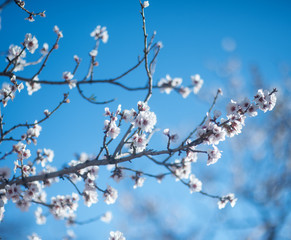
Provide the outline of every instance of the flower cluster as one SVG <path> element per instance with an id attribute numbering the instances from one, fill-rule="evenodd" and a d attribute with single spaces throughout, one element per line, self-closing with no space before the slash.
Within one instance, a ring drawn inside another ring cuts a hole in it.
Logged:
<path id="1" fill-rule="evenodd" d="M 63 78 L 68 84 L 70 89 L 75 88 L 73 87 L 77 87 L 76 86 L 77 81 L 75 80 L 73 80 L 74 75 L 70 72 L 69 71 L 65 71 L 64 73 L 63 71 Z"/>
<path id="2" fill-rule="evenodd" d="M 25 37 L 24 44 L 24 45 L 32 55 L 38 47 L 39 46 L 38 44 L 38 40 L 34 37 L 36 36 L 31 37 L 33 36 L 29 33 L 27 33 Z"/>
<path id="3" fill-rule="evenodd" d="M 41 88 L 41 84 L 36 82 L 40 80 L 39 79 L 38 76 L 35 76 L 32 80 L 31 82 L 26 82 L 27 90 L 28 91 L 28 95 L 32 95 L 33 93 L 37 91 Z"/>
<path id="4" fill-rule="evenodd" d="M 196 75 L 191 76 L 192 83 L 194 87 L 193 86 L 193 90 L 194 94 L 198 94 L 198 93 L 200 90 L 202 86 L 204 81 L 201 78 L 199 74 L 194 74 Z"/>
<path id="5" fill-rule="evenodd" d="M 155 113 L 148 110 L 150 109 L 146 103 L 139 101 L 138 103 L 139 113 L 136 117 L 132 123 L 135 126 L 133 127 L 137 127 L 142 131 L 151 133 L 157 121 Z"/>
<path id="6" fill-rule="evenodd" d="M 3 104 L 4 108 L 7 104 L 7 102 L 11 99 L 12 101 L 15 97 L 15 93 L 18 91 L 19 93 L 24 87 L 23 83 L 18 84 L 16 81 L 16 78 L 14 74 L 13 77 L 10 79 L 12 84 L 6 83 L 4 82 L 2 85 L 2 89 L 0 89 L 0 100 Z"/>
<path id="7" fill-rule="evenodd" d="M 121 110 L 121 105 L 119 105 L 116 112 L 115 113 L 108 110 L 110 109 L 106 107 L 105 110 L 105 116 L 109 116 L 110 118 L 110 120 L 105 120 L 104 123 L 104 128 L 106 135 L 114 139 L 118 136 L 120 132 L 120 128 L 117 126 L 116 122 L 118 119 L 118 115 L 120 114 Z"/>
<path id="8" fill-rule="evenodd" d="M 99 25 L 91 32 L 90 36 L 93 37 L 94 37 L 95 40 L 97 40 L 101 39 L 103 43 L 107 43 L 109 37 L 106 27 L 102 27 Z"/>
<path id="9" fill-rule="evenodd" d="M 38 164 L 40 163 L 42 167 L 46 167 L 45 166 L 47 162 L 52 162 L 54 157 L 54 152 L 53 150 L 44 148 L 42 152 L 42 149 L 38 149 L 37 151 L 37 155 L 36 162 Z"/>
<path id="10" fill-rule="evenodd" d="M 202 182 L 197 178 L 196 178 L 194 174 L 191 174 L 190 177 L 189 185 L 190 191 L 190 193 L 196 192 L 200 192 L 202 189 Z"/>
<path id="11" fill-rule="evenodd" d="M 51 205 L 50 211 L 55 218 L 58 219 L 70 218 L 74 218 L 75 214 L 74 213 L 77 209 L 78 205 L 79 197 L 76 193 L 72 193 L 72 195 L 63 196 L 59 195 L 51 198 Z"/>
<path id="12" fill-rule="evenodd" d="M 133 179 L 135 183 L 133 187 L 135 189 L 138 187 L 142 187 L 144 183 L 145 179 L 146 178 L 142 177 L 141 178 L 142 174 L 141 172 L 136 172 L 136 174 L 130 178 L 132 178 L 132 181 Z"/>
<path id="13" fill-rule="evenodd" d="M 14 66 L 14 72 L 21 71 L 23 70 L 26 63 L 26 60 L 24 59 L 26 56 L 26 51 L 20 47 L 21 46 L 11 44 L 9 47 L 8 52 L 7 59 L 11 62 L 13 62 Z"/>
<path id="14" fill-rule="evenodd" d="M 118 194 L 117 190 L 110 186 L 108 186 L 103 195 L 105 199 L 105 203 L 109 205 L 110 204 L 114 204 L 117 198 L 118 198 Z"/>
<path id="15" fill-rule="evenodd" d="M 116 232 L 111 231 L 110 234 L 110 236 L 108 240 L 126 240 L 126 238 L 122 235 L 124 234 L 119 231 L 114 231 Z"/>
<path id="16" fill-rule="evenodd" d="M 33 125 L 33 127 L 29 128 L 26 133 L 21 136 L 21 140 L 23 141 L 25 140 L 29 145 L 32 141 L 36 146 L 37 142 L 36 138 L 38 138 L 42 129 L 43 128 L 39 125 L 38 124 L 37 120 L 36 119 Z"/>
<path id="17" fill-rule="evenodd" d="M 203 84 L 203 80 L 201 79 L 199 74 L 197 74 L 193 76 L 191 76 L 192 84 L 192 86 L 184 87 L 186 86 L 180 86 L 182 83 L 182 78 L 176 78 L 172 79 L 168 73 L 165 78 L 161 78 L 161 79 L 158 83 L 158 88 L 159 86 L 161 92 L 164 92 L 168 94 L 174 89 L 175 90 L 182 95 L 183 98 L 187 98 L 188 96 L 191 92 L 191 87 L 193 87 L 193 90 L 194 94 L 197 94 L 200 90 Z"/>
<path id="18" fill-rule="evenodd" d="M 221 115 L 220 111 L 215 110 L 212 119 L 208 113 L 207 115 L 207 119 L 204 124 L 198 127 L 196 133 L 197 137 L 202 138 L 204 143 L 209 145 L 213 145 L 213 149 L 209 149 L 207 152 L 208 154 L 208 158 L 207 165 L 215 163 L 221 157 L 221 153 L 215 145 L 219 144 L 219 142 L 224 141 L 226 136 L 232 137 L 241 133 L 242 129 L 245 124 L 246 114 L 252 117 L 257 115 L 257 110 L 260 109 L 265 112 L 273 109 L 276 103 L 276 98 L 275 94 L 276 90 L 274 90 L 271 93 L 266 90 L 259 89 L 258 92 L 254 98 L 254 102 L 253 103 L 247 98 L 238 103 L 232 99 L 226 108 L 227 112 L 227 119 L 221 118 L 219 123 L 218 119 Z"/>
<path id="19" fill-rule="evenodd" d="M 234 207 L 237 201 L 237 198 L 234 197 L 236 196 L 232 193 L 231 193 L 227 195 L 222 197 L 218 202 L 217 205 L 218 203 L 218 208 L 221 209 L 225 207 L 228 202 L 230 203 L 231 207 Z"/>

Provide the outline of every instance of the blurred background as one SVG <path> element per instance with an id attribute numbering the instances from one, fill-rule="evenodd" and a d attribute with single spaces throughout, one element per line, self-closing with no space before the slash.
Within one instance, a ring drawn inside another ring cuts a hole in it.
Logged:
<path id="1" fill-rule="evenodd" d="M 145 9 L 148 34 L 157 33 L 155 40 L 164 43 L 158 58 L 154 78 L 154 84 L 167 75 L 183 78 L 183 85 L 191 84 L 190 75 L 200 74 L 205 83 L 197 95 L 191 94 L 185 99 L 175 92 L 168 95 L 155 89 L 149 105 L 157 116 L 157 127 L 161 129 L 170 128 L 171 132 L 178 133 L 181 139 L 201 122 L 212 102 L 218 87 L 224 92 L 219 98 L 215 107 L 226 116 L 226 105 L 231 99 L 239 101 L 246 97 L 252 98 L 259 88 L 271 90 L 275 87 L 279 90 L 277 104 L 274 110 L 265 114 L 259 112 L 259 117 L 246 119 L 246 125 L 240 135 L 219 144 L 218 148 L 223 151 L 221 159 L 214 165 L 206 166 L 206 156 L 199 156 L 198 162 L 192 166 L 192 172 L 203 182 L 203 190 L 214 195 L 225 195 L 233 191 L 239 200 L 233 209 L 228 205 L 222 210 L 218 210 L 216 200 L 197 194 L 190 194 L 189 189 L 169 175 L 160 183 L 153 179 L 146 178 L 143 188 L 134 189 L 130 174 L 118 184 L 108 177 L 112 174 L 104 166 L 97 181 L 104 189 L 109 184 L 118 189 L 120 197 L 114 205 L 107 206 L 99 193 L 99 203 L 87 208 L 80 199 L 77 220 L 83 221 L 100 215 L 107 211 L 112 211 L 113 219 L 109 225 L 100 221 L 71 227 L 79 239 L 107 239 L 111 230 L 123 232 L 127 239 L 291 239 L 291 210 L 290 206 L 291 170 L 291 103 L 290 99 L 291 81 L 291 5 L 290 1 L 240 1 L 172 1 L 152 1 L 149 7 Z M 51 47 L 57 37 L 52 28 L 57 24 L 65 37 L 60 40 L 59 49 L 53 52 L 39 78 L 43 80 L 62 80 L 63 71 L 73 71 L 75 64 L 73 57 L 76 53 L 82 60 L 75 77 L 78 81 L 86 75 L 90 59 L 88 54 L 94 46 L 94 39 L 89 36 L 97 25 L 106 26 L 109 34 L 108 44 L 100 44 L 97 59 L 99 65 L 94 72 L 94 79 L 105 79 L 117 76 L 136 64 L 143 51 L 143 36 L 139 0 L 119 1 L 91 0 L 81 1 L 40 1 L 26 1 L 26 8 L 36 12 L 46 10 L 46 18 L 37 17 L 35 22 L 26 21 L 27 14 L 11 2 L 1 12 L 0 49 L 1 55 L 0 66 L 3 70 L 6 65 L 5 57 L 10 44 L 21 45 L 27 32 L 35 35 L 41 47 L 46 41 Z M 103 138 L 104 106 L 115 110 L 120 103 L 123 109 L 136 108 L 137 101 L 145 99 L 146 91 L 129 92 L 116 86 L 97 84 L 81 87 L 87 96 L 94 94 L 99 101 L 117 98 L 115 102 L 105 105 L 93 105 L 81 98 L 75 88 L 71 90 L 66 86 L 43 85 L 39 91 L 30 96 L 24 91 L 17 93 L 14 102 L 8 102 L 7 108 L 1 108 L 7 127 L 42 118 L 44 109 L 52 109 L 63 99 L 63 93 L 70 92 L 70 104 L 66 104 L 47 121 L 43 123 L 37 146 L 28 145 L 34 155 L 37 149 L 48 148 L 54 150 L 55 157 L 52 165 L 60 168 L 83 152 L 94 155 L 100 148 Z M 67 230 L 65 222 L 56 220 L 50 215 L 46 225 L 37 226 L 33 213 L 37 206 L 32 206 L 29 212 L 22 212 L 10 202 L 6 207 L 5 217 L 0 226 L 0 236 L 4 239 L 25 239 L 27 235 L 36 232 L 44 239 L 62 239 Z M 146 86 L 147 77 L 143 65 L 122 79 L 122 83 L 134 87 Z M 139 170 L 158 174 L 166 171 L 146 159 L 137 159 L 123 165 Z M 48 198 L 60 194 L 68 194 L 75 190 L 70 183 L 63 181 L 48 188 Z M 161 131 L 155 134 L 148 147 L 155 149 L 164 149 L 168 141 Z M 16 74 L 30 78 L 40 66 L 31 66 Z M 41 55 L 38 51 L 33 55 L 27 52 L 27 60 L 34 61 Z M 0 166 L 10 166 L 16 158 L 12 155 L 6 162 L 1 161 Z M 1 143 L 0 152 L 8 151 L 13 143 Z M 122 126 L 121 134 L 127 130 L 127 126 Z M 1 83 L 10 80 L 1 77 Z M 22 134 L 21 129 L 16 134 Z"/>

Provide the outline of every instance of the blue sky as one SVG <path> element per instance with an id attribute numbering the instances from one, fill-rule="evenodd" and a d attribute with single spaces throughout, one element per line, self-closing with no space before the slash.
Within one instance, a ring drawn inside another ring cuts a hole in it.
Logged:
<path id="1" fill-rule="evenodd" d="M 217 88 L 221 87 L 226 90 L 218 106 L 225 112 L 223 103 L 228 102 L 232 93 L 227 86 L 228 82 L 209 69 L 209 63 L 223 63 L 230 57 L 240 59 L 241 67 L 238 74 L 242 82 L 242 91 L 252 96 L 255 92 L 250 92 L 251 78 L 249 71 L 250 64 L 258 64 L 269 86 L 281 86 L 279 66 L 282 62 L 290 63 L 291 59 L 291 17 L 290 13 L 291 5 L 288 1 L 153 1 L 146 10 L 147 28 L 149 35 L 155 30 L 157 31 L 156 41 L 162 41 L 164 46 L 159 55 L 154 80 L 155 84 L 168 73 L 173 77 L 182 77 L 185 85 L 190 84 L 190 76 L 199 73 L 205 82 L 199 96 L 190 95 L 186 100 L 174 93 L 170 95 L 161 94 L 156 89 L 149 105 L 157 115 L 159 128 L 169 128 L 183 136 L 190 129 L 199 124 L 206 112 Z M 46 10 L 46 18 L 37 17 L 35 22 L 24 21 L 26 14 L 13 4 L 6 7 L 1 14 L 0 51 L 6 51 L 10 44 L 21 44 L 26 33 L 31 33 L 36 36 L 40 45 L 47 41 L 51 47 L 56 37 L 52 30 L 55 24 L 63 31 L 64 37 L 60 42 L 60 47 L 51 56 L 46 67 L 39 77 L 43 80 L 61 80 L 63 71 L 72 71 L 74 67 L 73 55 L 77 54 L 83 60 L 75 77 L 78 81 L 86 74 L 89 60 L 88 53 L 95 44 L 89 33 L 98 25 L 106 26 L 109 34 L 108 44 L 101 44 L 97 58 L 99 65 L 94 74 L 95 79 L 110 78 L 122 73 L 137 62 L 137 57 L 142 55 L 143 43 L 142 25 L 139 2 L 135 0 L 122 1 L 88 0 L 83 2 L 77 1 L 52 1 L 27 1 L 26 7 L 35 11 Z M 41 90 L 30 97 L 24 91 L 17 95 L 13 103 L 9 102 L 7 107 L 3 111 L 6 117 L 7 125 L 11 126 L 19 122 L 31 122 L 42 117 L 43 109 L 53 109 L 61 99 L 64 92 L 70 92 L 71 103 L 62 107 L 50 120 L 42 124 L 42 130 L 37 148 L 52 148 L 55 152 L 55 166 L 60 167 L 66 162 L 74 159 L 74 154 L 83 152 L 94 153 L 99 149 L 104 118 L 102 114 L 105 106 L 97 106 L 89 104 L 79 96 L 76 89 L 71 90 L 66 86 L 60 87 L 43 85 Z M 149 179 L 144 188 L 135 190 L 134 195 L 141 197 L 150 195 L 154 198 L 173 204 L 181 203 L 196 214 L 183 218 L 182 223 L 198 221 L 197 214 L 209 220 L 216 209 L 216 202 L 201 196 L 188 195 L 188 189 L 170 179 L 159 185 Z M 83 87 L 85 92 L 89 97 L 93 92 L 99 101 L 115 97 L 119 100 L 107 106 L 114 110 L 120 103 L 124 109 L 136 108 L 137 101 L 144 99 L 146 92 L 127 92 L 119 88 L 101 85 Z M 25 235 L 33 231 L 50 239 L 59 239 L 65 232 L 64 223 L 49 219 L 49 226 L 36 227 L 33 221 L 33 213 L 23 213 L 9 205 L 6 212 L 7 222 L 15 221 L 16 216 L 32 222 L 30 226 L 21 233 Z M 115 230 L 122 226 L 122 212 L 119 204 L 108 208 L 116 212 L 111 227 L 99 222 L 85 226 L 76 227 L 76 233 L 83 239 L 106 239 L 110 230 Z M 145 69 L 141 67 L 124 78 L 124 82 L 131 86 L 144 86 L 146 81 Z M 100 196 L 100 203 L 87 210 L 82 207 L 79 212 L 81 220 L 104 213 L 107 209 Z M 220 45 L 225 36 L 234 39 L 237 46 L 234 52 L 228 53 Z M 224 179 L 218 180 L 217 189 L 209 189 L 221 194 L 231 192 L 231 187 L 223 184 Z M 120 184 L 120 195 L 133 191 L 130 180 Z M 144 160 L 133 165 L 139 168 L 156 171 Z M 151 144 L 158 149 L 164 146 L 159 143 L 166 140 L 162 137 L 156 137 Z M 64 189 L 71 186 L 64 184 L 49 191 L 55 194 L 61 194 Z M 32 67 L 18 74 L 29 77 L 39 68 Z M 226 143 L 222 143 L 223 159 L 229 163 Z M 206 175 L 216 170 L 205 170 L 206 166 L 201 164 L 199 168 Z M 39 52 L 32 55 L 27 53 L 28 59 L 34 60 Z M 0 66 L 2 70 L 6 63 L 2 56 Z M 7 144 L 1 144 L 0 151 L 6 151 Z M 219 163 L 216 169 L 225 169 L 224 163 Z M 104 168 L 101 174 L 106 179 L 108 174 Z M 102 183 L 105 187 L 107 182 L 102 179 Z M 49 231 L 51 225 L 55 231 Z M 176 195 L 183 195 L 182 200 Z"/>

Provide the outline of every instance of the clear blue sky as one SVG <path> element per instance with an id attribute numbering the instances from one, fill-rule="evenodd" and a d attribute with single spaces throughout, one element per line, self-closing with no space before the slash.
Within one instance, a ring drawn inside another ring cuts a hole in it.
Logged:
<path id="1" fill-rule="evenodd" d="M 241 73 L 244 77 L 244 91 L 248 91 L 250 82 L 249 64 L 258 64 L 271 86 L 279 79 L 279 65 L 283 62 L 291 63 L 291 14 L 291 1 L 172 1 L 162 1 L 152 0 L 146 11 L 148 34 L 157 31 L 156 40 L 162 41 L 164 46 L 159 55 L 154 80 L 155 84 L 168 73 L 173 77 L 182 77 L 186 86 L 190 81 L 190 76 L 199 73 L 205 81 L 199 97 L 192 95 L 185 100 L 177 94 L 165 95 L 156 90 L 149 104 L 157 115 L 159 128 L 170 128 L 182 135 L 199 123 L 205 114 L 216 89 L 226 85 L 225 80 L 208 69 L 208 63 L 212 61 L 223 62 L 231 55 L 222 49 L 221 42 L 226 36 L 235 40 L 237 47 L 231 56 L 240 57 L 242 64 Z M 77 54 L 83 61 L 75 77 L 79 80 L 86 74 L 89 59 L 87 54 L 95 44 L 89 33 L 98 25 L 106 26 L 109 34 L 108 44 L 101 44 L 97 59 L 100 64 L 94 73 L 95 79 L 109 78 L 116 76 L 135 64 L 138 56 L 142 55 L 143 43 L 142 24 L 138 0 L 118 1 L 101 0 L 73 1 L 52 1 L 26 1 L 26 7 L 35 11 L 46 10 L 47 18 L 36 17 L 36 21 L 32 23 L 23 20 L 28 16 L 12 3 L 1 12 L 0 51 L 6 51 L 10 44 L 21 44 L 26 33 L 31 33 L 37 37 L 40 47 L 45 41 L 51 46 L 56 36 L 52 30 L 55 24 L 63 31 L 64 37 L 60 42 L 60 47 L 51 56 L 46 67 L 39 78 L 43 80 L 61 80 L 63 71 L 72 71 L 74 67 L 73 55 Z M 44 123 L 37 148 L 52 148 L 55 153 L 55 166 L 60 167 L 68 161 L 74 159 L 74 154 L 83 152 L 94 153 L 99 150 L 104 118 L 103 113 L 104 106 L 90 105 L 78 95 L 77 90 L 70 90 L 71 103 L 65 106 L 48 121 Z M 140 197 L 149 195 L 164 202 L 174 205 L 180 203 L 187 209 L 192 209 L 194 216 L 189 214 L 183 219 L 181 224 L 189 222 L 194 223 L 203 215 L 206 220 L 210 219 L 212 212 L 207 208 L 216 209 L 216 202 L 197 195 L 190 195 L 185 187 L 170 179 L 160 186 L 153 181 L 146 182 L 144 188 L 135 190 L 135 195 Z M 13 103 L 9 102 L 7 108 L 3 110 L 7 125 L 11 126 L 19 122 L 31 122 L 42 117 L 44 109 L 53 109 L 62 98 L 62 94 L 69 91 L 69 87 L 43 86 L 41 90 L 29 97 L 25 91 L 17 95 Z M 78 213 L 82 220 L 101 214 L 107 210 L 116 211 L 112 225 L 108 226 L 101 222 L 75 228 L 79 239 L 107 239 L 110 230 L 122 229 L 122 214 L 119 203 L 109 207 L 102 203 L 102 198 L 100 193 L 99 202 L 88 210 L 82 207 Z M 35 231 L 45 239 L 60 239 L 65 233 L 64 223 L 49 218 L 49 226 L 35 226 L 32 212 L 23 214 L 17 209 L 13 211 L 11 203 L 6 210 L 3 227 L 16 221 L 16 217 L 21 219 L 20 224 L 32 224 L 21 230 L 21 238 Z M 93 93 L 97 96 L 97 100 L 104 100 L 117 97 L 119 100 L 107 106 L 114 110 L 119 103 L 124 108 L 135 108 L 137 101 L 144 99 L 145 92 L 130 93 L 118 88 L 104 85 L 84 86 L 84 91 L 89 96 Z M 143 67 L 125 77 L 124 82 L 132 86 L 145 86 L 146 77 Z M 218 189 L 208 189 L 216 194 L 232 192 L 227 186 L 218 183 Z M 131 181 L 120 184 L 120 195 L 132 190 Z M 62 194 L 65 186 L 69 192 L 71 185 L 63 184 L 49 191 L 55 194 Z M 30 77 L 37 68 L 32 67 L 18 74 Z M 153 170 L 146 161 L 142 161 L 135 167 L 149 170 Z M 108 174 L 104 168 L 100 182 L 106 187 Z M 153 146 L 159 149 L 164 138 L 158 137 L 153 141 Z M 38 53 L 32 55 L 27 52 L 27 58 L 33 60 Z M 2 56 L 0 66 L 2 70 L 6 63 Z M 212 168 L 224 169 L 223 162 Z M 223 102 L 230 100 L 225 93 Z M 3 144 L 0 148 L 4 152 L 7 145 Z M 205 171 L 206 166 L 201 164 L 201 172 Z M 119 187 L 110 180 L 109 183 Z M 227 151 L 222 159 L 228 156 Z M 208 170 L 208 174 L 214 170 Z"/>

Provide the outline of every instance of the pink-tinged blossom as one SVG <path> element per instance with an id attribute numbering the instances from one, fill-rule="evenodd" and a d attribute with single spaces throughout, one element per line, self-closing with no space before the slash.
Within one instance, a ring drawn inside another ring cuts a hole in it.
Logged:
<path id="1" fill-rule="evenodd" d="M 37 207 L 37 210 L 33 213 L 35 214 L 36 222 L 38 225 L 42 225 L 46 223 L 46 216 L 41 213 L 43 212 L 41 207 Z"/>
<path id="2" fill-rule="evenodd" d="M 251 102 L 250 101 L 247 97 L 239 103 L 239 106 L 244 113 L 251 105 Z"/>
<path id="3" fill-rule="evenodd" d="M 34 234 L 27 236 L 28 240 L 42 240 L 36 233 L 32 233 Z"/>
<path id="4" fill-rule="evenodd" d="M 54 151 L 53 150 L 44 148 L 44 156 L 46 156 L 48 162 L 52 162 L 54 157 Z"/>
<path id="5" fill-rule="evenodd" d="M 49 46 L 47 43 L 44 43 L 42 49 L 40 51 L 42 55 L 47 55 L 48 54 L 48 50 Z"/>
<path id="6" fill-rule="evenodd" d="M 135 173 L 137 174 L 131 177 L 132 179 L 132 181 L 133 179 L 135 183 L 133 187 L 135 189 L 138 187 L 142 187 L 144 183 L 145 179 L 145 178 L 140 176 L 143 174 L 139 173 Z"/>
<path id="7" fill-rule="evenodd" d="M 15 202 L 19 200 L 20 193 L 21 195 L 21 190 L 19 185 L 16 185 L 15 183 L 10 186 L 11 185 L 6 185 L 5 189 L 6 191 L 6 195 L 7 199 L 11 199 L 14 203 Z"/>
<path id="8" fill-rule="evenodd" d="M 104 199 L 105 203 L 109 205 L 110 204 L 114 204 L 117 198 L 118 198 L 118 194 L 117 190 L 113 188 L 110 186 L 108 186 L 104 193 L 104 195 L 103 195 L 105 199 L 105 201 Z"/>
<path id="9" fill-rule="evenodd" d="M 27 177 L 30 175 L 31 171 L 31 167 L 28 165 L 24 165 L 20 167 L 24 176 Z"/>
<path id="10" fill-rule="evenodd" d="M 141 111 L 146 111 L 150 110 L 150 108 L 147 103 L 142 101 L 138 101 L 137 106 L 138 106 L 138 110 Z"/>
<path id="11" fill-rule="evenodd" d="M 24 194 L 23 198 L 27 201 L 33 200 L 36 199 L 37 195 L 40 193 L 41 189 L 41 184 L 38 182 L 34 182 L 27 184 L 28 188 L 24 193 Z"/>
<path id="12" fill-rule="evenodd" d="M 104 116 L 111 116 L 111 113 L 108 107 L 105 107 L 104 111 L 105 110 Z"/>
<path id="13" fill-rule="evenodd" d="M 44 110 L 44 115 L 47 117 L 52 113 L 47 109 Z"/>
<path id="14" fill-rule="evenodd" d="M 20 208 L 21 211 L 28 211 L 31 204 L 30 202 L 24 199 L 20 199 L 15 203 L 18 208 Z"/>
<path id="15" fill-rule="evenodd" d="M 31 14 L 30 16 L 29 16 L 26 18 L 24 19 L 27 20 L 30 22 L 34 22 L 35 20 Z"/>
<path id="16" fill-rule="evenodd" d="M 80 62 L 80 58 L 76 55 L 73 56 L 73 57 L 77 64 L 78 63 Z"/>
<path id="17" fill-rule="evenodd" d="M 40 148 L 37 152 L 38 156 L 36 159 L 37 164 L 41 163 L 41 166 L 44 167 L 45 167 L 46 163 L 48 162 L 52 162 L 54 157 L 54 152 L 53 150 L 44 148 L 43 152 L 43 154 L 41 149 Z"/>
<path id="18" fill-rule="evenodd" d="M 95 40 L 98 40 L 100 39 L 104 42 L 102 43 L 107 43 L 109 37 L 106 27 L 102 27 L 102 29 L 100 25 L 99 25 L 91 32 L 90 36 L 93 37 L 94 37 Z"/>
<path id="19" fill-rule="evenodd" d="M 257 116 L 258 112 L 257 114 L 257 111 L 259 107 L 257 105 L 251 104 L 247 111 L 247 114 L 252 117 Z"/>
<path id="20" fill-rule="evenodd" d="M 19 93 L 23 88 L 23 84 L 20 84 L 18 85 L 15 80 L 15 75 L 13 75 L 11 79 L 11 82 L 14 84 L 12 85 L 4 82 L 2 85 L 2 89 L 0 89 L 0 99 L 3 103 L 4 108 L 5 107 L 10 99 L 13 100 L 15 98 L 15 94 L 17 91 L 18 89 Z"/>
<path id="21" fill-rule="evenodd" d="M 63 73 L 63 78 L 68 84 L 70 89 L 75 88 L 73 87 L 77 87 L 76 86 L 77 81 L 76 80 L 72 80 L 74 76 L 71 72 L 67 71 L 66 71 L 64 72 Z"/>
<path id="22" fill-rule="evenodd" d="M 148 141 L 147 142 L 146 135 L 144 134 L 140 134 L 142 135 L 135 134 L 132 139 L 133 141 L 133 146 L 135 149 L 137 153 L 141 152 L 146 148 Z"/>
<path id="23" fill-rule="evenodd" d="M 267 90 L 265 90 L 259 89 L 257 93 L 254 98 L 254 100 L 260 109 L 261 110 L 265 112 L 267 111 L 271 111 L 274 107 L 276 103 L 277 98 L 276 97 L 275 93 L 272 93 L 270 96 L 270 92 Z"/>
<path id="24" fill-rule="evenodd" d="M 188 179 L 190 174 L 191 174 L 191 163 L 187 161 L 186 162 L 184 158 L 182 161 L 178 160 L 179 159 L 175 160 L 174 165 L 173 164 L 172 169 L 176 178 L 176 181 L 179 181 L 181 179 Z"/>
<path id="25" fill-rule="evenodd" d="M 220 157 L 221 159 L 221 151 L 219 151 L 219 149 L 214 145 L 213 144 L 213 149 L 211 149 L 207 150 L 208 157 L 207 166 L 208 166 L 217 162 Z"/>
<path id="26" fill-rule="evenodd" d="M 111 122 L 109 120 L 105 120 L 104 123 L 104 128 L 106 132 L 106 135 L 112 138 L 113 139 L 114 139 L 118 136 L 120 132 L 120 128 L 116 126 L 116 122 L 115 121 Z"/>
<path id="27" fill-rule="evenodd" d="M 116 232 L 112 231 L 110 232 L 110 236 L 108 240 L 126 240 L 126 238 L 122 235 L 124 234 L 119 231 L 114 231 Z"/>
<path id="28" fill-rule="evenodd" d="M 227 106 L 227 114 L 229 115 L 233 114 L 237 114 L 238 109 L 239 111 L 239 106 L 235 101 L 231 100 L 231 101 Z"/>
<path id="29" fill-rule="evenodd" d="M 51 206 L 50 211 L 55 218 L 58 219 L 71 218 L 75 216 L 74 213 L 77 210 L 78 206 L 79 197 L 76 193 L 72 193 L 71 197 L 70 195 L 63 196 L 59 195 L 51 198 L 51 202 L 52 208 Z"/>
<path id="30" fill-rule="evenodd" d="M 190 193 L 196 192 L 200 192 L 202 189 L 202 182 L 197 178 L 196 178 L 194 174 L 191 174 L 190 177 L 189 185 L 190 189 Z"/>
<path id="31" fill-rule="evenodd" d="M 110 223 L 112 219 L 112 212 L 110 211 L 106 211 L 108 212 L 104 212 L 106 213 L 102 215 L 100 219 L 101 221 L 106 223 Z"/>
<path id="32" fill-rule="evenodd" d="M 231 193 L 227 195 L 222 197 L 218 202 L 217 205 L 218 203 L 218 208 L 221 209 L 225 207 L 228 202 L 230 203 L 231 207 L 234 207 L 238 199 L 234 197 L 236 196 L 232 193 Z"/>
<path id="33" fill-rule="evenodd" d="M 148 132 L 152 132 L 153 129 L 157 121 L 155 113 L 150 111 L 141 111 L 138 115 L 134 121 L 134 127 L 138 127 L 139 128 L 143 131 Z"/>
<path id="34" fill-rule="evenodd" d="M 29 33 L 27 34 L 26 34 L 24 42 L 24 46 L 28 49 L 31 54 L 33 54 L 38 47 L 38 40 L 34 37 L 36 36 L 32 37 L 33 36 Z"/>
<path id="35" fill-rule="evenodd" d="M 39 137 L 40 133 L 40 132 L 42 129 L 42 127 L 37 124 L 37 120 L 36 119 L 34 123 L 35 125 L 33 127 L 28 129 L 26 135 L 27 133 L 27 136 L 28 138 L 37 137 L 35 138 Z"/>
<path id="36" fill-rule="evenodd" d="M 27 87 L 28 95 L 32 95 L 33 93 L 37 91 L 41 88 L 41 84 L 40 84 L 36 82 L 27 82 L 25 83 Z M 38 75 L 37 77 L 36 75 L 33 79 L 33 81 L 39 81 Z"/>
<path id="37" fill-rule="evenodd" d="M 57 34 L 60 39 L 61 37 L 62 39 L 63 35 L 58 26 L 56 24 L 53 29 L 53 31 Z"/>
<path id="38" fill-rule="evenodd" d="M 13 145 L 13 151 L 17 153 L 22 152 L 24 149 L 25 151 L 26 145 L 21 142 L 19 142 L 15 145 Z"/>
<path id="39" fill-rule="evenodd" d="M 119 182 L 123 177 L 124 176 L 123 173 L 122 169 L 118 168 L 116 168 L 112 171 L 112 175 L 110 177 L 117 182 Z M 107 165 L 107 167 L 109 166 L 111 165 Z M 114 164 L 113 167 L 115 166 Z"/>
<path id="40" fill-rule="evenodd" d="M 127 122 L 132 122 L 137 115 L 136 111 L 133 109 L 129 110 L 124 110 L 122 114 L 122 119 L 123 119 Z"/>
<path id="41" fill-rule="evenodd" d="M 84 191 L 83 192 L 84 204 L 88 207 L 89 207 L 93 204 L 97 203 L 98 201 L 98 195 L 95 187 L 89 186 L 91 185 L 86 185 L 86 187 Z"/>
<path id="42" fill-rule="evenodd" d="M 19 59 L 25 58 L 26 57 L 26 53 L 25 49 L 21 54 L 22 48 L 20 46 L 16 45 L 13 45 L 13 44 L 9 46 L 9 48 L 7 58 L 11 61 L 17 57 L 18 57 L 16 64 L 19 63 Z"/>
<path id="43" fill-rule="evenodd" d="M 191 92 L 191 90 L 187 87 L 185 87 L 181 86 L 179 90 L 179 92 L 182 96 L 183 98 L 187 98 L 188 96 Z"/>
<path id="44" fill-rule="evenodd" d="M 194 86 L 193 89 L 194 94 L 198 94 L 198 93 L 200 90 L 202 86 L 204 81 L 201 78 L 199 74 L 194 74 L 196 75 L 191 76 L 192 84 Z"/>
<path id="45" fill-rule="evenodd" d="M 176 78 L 172 79 L 170 76 L 170 75 L 167 74 L 166 77 L 161 79 L 158 83 L 158 87 L 159 87 L 161 92 L 166 92 L 166 94 L 169 94 L 172 90 L 174 88 L 180 86 L 182 82 L 182 78 Z"/>

